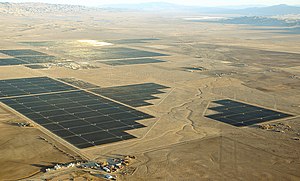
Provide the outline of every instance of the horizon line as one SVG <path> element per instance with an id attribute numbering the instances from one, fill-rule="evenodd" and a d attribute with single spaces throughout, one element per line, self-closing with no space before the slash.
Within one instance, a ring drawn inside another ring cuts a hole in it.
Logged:
<path id="1" fill-rule="evenodd" d="M 236 7 L 244 8 L 251 7 L 255 8 L 256 7 L 266 7 L 282 5 L 295 6 L 300 6 L 300 4 L 281 3 L 275 4 L 252 4 L 234 5 L 226 5 L 212 6 L 206 5 L 208 6 L 194 5 L 183 4 L 177 3 L 173 3 L 162 1 L 145 2 L 135 3 L 131 2 L 123 3 L 118 3 L 102 4 L 86 5 L 79 3 L 68 3 L 50 2 L 39 2 L 29 1 L 31 0 L 24 2 L 18 2 L 2 1 L 0 0 L 0 3 L 12 3 L 16 4 L 33 3 L 49 4 L 68 5 L 91 7 L 111 6 L 118 5 L 139 5 L 143 4 L 160 3 L 170 4 L 174 5 L 190 7 L 194 6 L 199 7 L 214 8 L 212 7 L 221 8 L 228 8 L 233 7 L 238 8 Z"/>

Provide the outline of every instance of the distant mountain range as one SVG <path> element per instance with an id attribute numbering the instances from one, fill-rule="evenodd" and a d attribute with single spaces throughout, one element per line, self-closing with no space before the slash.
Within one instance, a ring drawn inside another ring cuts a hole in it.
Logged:
<path id="1" fill-rule="evenodd" d="M 244 16 L 240 17 L 237 17 L 225 19 L 218 21 L 219 23 L 234 24 L 242 24 L 258 26 L 267 26 L 286 27 L 299 27 L 300 25 L 300 20 L 281 19 L 269 17 L 255 16 Z"/>
<path id="2" fill-rule="evenodd" d="M 110 8 L 114 9 L 131 10 L 145 10 L 149 11 L 156 10 L 173 10 L 184 9 L 187 7 L 170 3 L 162 2 L 151 2 L 149 3 L 131 4 L 110 4 L 99 6 L 101 8 Z"/>
<path id="3" fill-rule="evenodd" d="M 247 8 L 243 6 L 237 7 L 204 7 L 186 6 L 169 3 L 159 2 L 151 2 L 153 3 L 130 4 L 123 4 L 109 5 L 99 6 L 102 8 L 109 8 L 116 9 L 125 10 L 152 11 L 185 11 L 202 13 L 217 14 L 237 14 L 241 15 L 262 16 L 272 16 L 277 15 L 296 14 L 300 14 L 300 6 L 291 6 L 283 4 L 271 6 L 267 6 L 253 7 L 246 6 Z"/>
<path id="4" fill-rule="evenodd" d="M 187 12 L 203 14 L 231 14 L 245 16 L 271 16 L 293 14 L 300 14 L 300 7 L 296 6 L 290 6 L 282 4 L 281 5 L 262 7 L 251 7 L 247 6 L 237 7 L 206 7 L 186 6 L 169 3 L 155 2 L 151 3 L 133 4 L 128 4 L 106 5 L 98 7 L 90 7 L 71 5 L 54 4 L 38 3 L 7 3 L 0 2 L 0 14 L 28 15 L 37 14 L 57 13 L 59 14 L 64 13 L 75 14 L 79 12 L 98 11 L 104 10 L 115 11 L 139 11 L 162 12 Z"/>
<path id="5" fill-rule="evenodd" d="M 295 14 L 300 14 L 300 7 L 296 6 L 290 6 L 283 4 L 278 5 L 265 7 L 256 7 L 243 9 L 232 11 L 235 12 L 237 14 L 247 15 L 258 16 L 271 16 L 278 15 Z"/>

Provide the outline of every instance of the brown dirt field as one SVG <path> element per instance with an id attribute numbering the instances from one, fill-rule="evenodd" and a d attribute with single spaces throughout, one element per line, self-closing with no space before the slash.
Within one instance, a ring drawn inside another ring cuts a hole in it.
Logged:
<path id="1" fill-rule="evenodd" d="M 0 169 L 0 180 L 15 180 L 28 177 L 35 174 L 35 173 L 39 173 L 42 169 L 55 163 L 60 163 L 69 162 L 73 160 L 57 150 L 53 148 L 53 146 L 41 139 L 38 138 L 41 136 L 50 139 L 44 134 L 39 130 L 35 128 L 24 128 L 11 124 L 17 122 L 24 122 L 24 119 L 21 118 L 2 108 L 0 110 L 0 126 L 1 130 L 0 135 L 0 162 L 1 160 Z"/>

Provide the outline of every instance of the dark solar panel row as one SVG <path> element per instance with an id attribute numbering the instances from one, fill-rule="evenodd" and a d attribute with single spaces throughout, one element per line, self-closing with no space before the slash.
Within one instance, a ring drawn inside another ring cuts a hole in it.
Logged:
<path id="1" fill-rule="evenodd" d="M 208 108 L 211 110 L 217 111 L 218 113 L 206 116 L 206 117 L 235 126 L 247 126 L 273 120 L 291 117 L 292 115 L 279 112 L 251 105 L 227 99 L 215 101 L 213 102 L 218 104 L 221 106 L 213 107 Z"/>
<path id="2" fill-rule="evenodd" d="M 76 90 L 74 87 L 67 85 L 63 83 L 47 77 L 37 77 L 33 78 L 24 78 L 18 79 L 0 80 L 0 98 L 6 97 L 17 96 L 46 93 L 53 92 L 65 91 L 72 90 Z"/>
<path id="3" fill-rule="evenodd" d="M 49 68 L 47 66 L 38 64 L 35 64 L 31 65 L 24 65 L 27 67 L 31 69 L 42 69 Z"/>
<path id="4" fill-rule="evenodd" d="M 7 55 L 16 57 L 17 56 L 25 56 L 30 55 L 28 56 L 43 55 L 47 55 L 47 54 L 40 52 L 28 49 L 19 49 L 17 50 L 0 50 L 0 53 L 5 54 Z"/>
<path id="5" fill-rule="evenodd" d="M 38 63 L 51 63 L 56 61 L 58 59 L 54 56 L 18 56 L 14 58 L 17 58 L 23 61 L 27 62 L 31 64 Z"/>
<path id="6" fill-rule="evenodd" d="M 142 59 L 137 59 L 123 60 L 119 60 L 103 61 L 98 61 L 101 63 L 113 66 L 128 65 L 142 64 L 157 63 L 161 63 L 166 61 L 156 59 L 148 58 L 140 58 Z"/>
<path id="7" fill-rule="evenodd" d="M 146 83 L 144 84 L 139 84 L 122 86 L 103 88 L 89 90 L 91 91 L 98 94 L 118 101 L 131 106 L 136 107 L 152 105 L 152 104 L 145 101 L 149 100 L 159 99 L 159 98 L 152 95 L 164 93 L 163 91 L 160 91 L 160 89 L 165 89 L 169 87 L 153 83 Z"/>
<path id="8" fill-rule="evenodd" d="M 6 54 L 7 55 L 12 56 L 15 58 L 10 58 L 0 59 L 0 66 L 17 65 L 29 64 L 40 63 L 49 63 L 54 62 L 58 59 L 54 56 L 51 56 L 44 53 L 28 49 L 21 49 L 17 50 L 0 50 L 0 53 Z"/>
<path id="9" fill-rule="evenodd" d="M 0 61 L 0 66 L 3 66 L 16 65 L 28 64 L 28 62 L 15 58 L 1 58 Z"/>
<path id="10" fill-rule="evenodd" d="M 29 46 L 44 47 L 54 46 L 58 43 L 54 41 L 34 41 L 32 42 L 19 42 L 20 44 L 24 44 Z"/>
<path id="11" fill-rule="evenodd" d="M 135 137 L 124 131 L 146 127 L 136 121 L 144 119 L 153 118 L 153 116 L 144 113 L 95 95 L 82 91 L 73 91 L 75 92 L 56 93 L 43 95 L 13 98 L 0 100 L 4 103 L 52 132 L 62 138 L 79 148 L 84 148 L 97 145 L 130 139 Z"/>

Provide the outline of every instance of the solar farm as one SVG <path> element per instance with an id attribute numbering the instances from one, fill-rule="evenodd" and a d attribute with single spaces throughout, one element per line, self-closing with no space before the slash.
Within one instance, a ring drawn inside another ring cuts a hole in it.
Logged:
<path id="1" fill-rule="evenodd" d="M 27 117 L 78 148 L 83 148 L 120 141 L 134 138 L 136 137 L 123 131 L 134 129 L 142 128 L 146 126 L 135 122 L 139 120 L 153 118 L 152 116 L 129 107 L 107 99 L 73 87 L 47 77 L 36 77 L 38 78 L 15 79 L 0 81 L 0 87 L 1 97 L 0 101 Z M 12 89 L 17 90 L 14 92 L 7 92 Z"/>
<path id="2" fill-rule="evenodd" d="M 140 120 L 153 118 L 155 117 L 132 108 L 154 105 L 146 101 L 160 98 L 153 95 L 165 93 L 163 90 L 171 88 L 165 86 L 153 83 L 136 84 L 132 85 L 103 88 L 90 84 L 77 81 L 76 85 L 74 80 L 66 78 L 60 81 L 47 77 L 35 77 L 33 78 L 11 79 L 0 81 L 0 101 L 26 117 L 50 131 L 76 147 L 80 149 L 105 144 L 136 138 L 136 137 L 125 132 L 125 131 L 142 128 L 147 126 L 136 122 Z M 214 101 L 218 106 L 207 108 L 218 112 L 215 114 L 208 115 L 205 117 L 238 127 L 247 126 L 268 121 L 291 117 L 292 115 L 271 110 L 227 99 Z M 78 85 L 80 88 L 73 87 Z M 70 84 L 66 84 L 63 81 Z"/>
<path id="3" fill-rule="evenodd" d="M 167 61 L 157 59 L 151 57 L 158 57 L 169 56 L 165 54 L 137 49 L 120 47 L 112 47 L 114 48 L 98 49 L 79 49 L 79 53 L 71 51 L 64 51 L 65 57 L 71 57 L 77 59 L 82 59 L 82 51 L 84 51 L 85 57 L 87 59 L 90 61 L 97 61 L 100 63 L 105 64 L 110 66 L 135 65 L 157 63 L 162 63 Z M 41 52 L 30 49 L 16 49 L 12 50 L 0 50 L 0 53 L 11 57 L 7 58 L 0 58 L 0 66 L 24 65 L 29 68 L 36 69 L 40 69 L 44 68 L 42 64 L 53 63 L 63 63 L 65 59 L 64 57 L 58 57 Z M 58 46 L 58 53 L 61 50 Z M 41 45 L 42 41 L 37 44 Z M 44 42 L 49 45 L 49 42 Z M 30 42 L 24 43 L 29 44 Z M 64 44 L 60 45 L 63 46 Z"/>
<path id="4" fill-rule="evenodd" d="M 166 92 L 162 91 L 169 88 L 171 88 L 165 86 L 153 83 L 145 83 L 143 84 L 138 84 L 122 86 L 104 88 L 100 88 L 91 90 L 93 92 L 100 95 L 104 95 L 105 96 L 123 103 L 134 107 L 154 105 L 145 101 L 149 100 L 158 99 L 160 98 L 155 96 Z"/>
<path id="5" fill-rule="evenodd" d="M 51 56 L 41 52 L 32 50 L 30 49 L 19 49 L 15 50 L 0 50 L 0 53 L 13 57 L 14 58 L 0 58 L 0 66 L 17 65 L 31 64 L 40 63 L 48 63 L 53 62 L 57 59 L 55 56 Z"/>
<path id="6" fill-rule="evenodd" d="M 47 77 L 36 77 L 32 78 L 28 78 L 0 80 L 0 101 L 35 123 L 41 126 L 65 141 L 80 149 L 136 138 L 136 136 L 130 134 L 125 131 L 147 127 L 136 121 L 155 118 L 151 115 L 137 110 L 132 107 L 152 106 L 153 104 L 146 101 L 160 98 L 152 95 L 165 93 L 159 89 L 167 89 L 168 87 L 153 83 L 148 83 L 132 85 L 111 87 L 105 88 L 82 81 L 63 78 L 57 80 Z M 90 49 L 85 53 L 92 59 L 101 59 L 110 61 L 100 61 L 98 62 L 112 66 L 157 63 L 161 63 L 166 61 L 150 58 L 147 57 L 151 57 L 168 56 L 165 54 L 129 48 L 116 47 L 118 48 L 98 49 Z M 38 51 L 30 49 L 12 49 L 10 50 L 0 50 L 1 53 L 12 58 L 0 58 L 0 65 L 5 66 L 24 65 L 29 68 L 38 70 L 48 67 L 43 65 L 45 63 L 59 62 L 57 57 Z M 35 46 L 43 46 L 51 44 L 51 42 L 21 42 L 24 44 Z M 142 39 L 140 40 L 126 40 L 117 43 L 142 43 L 153 39 Z M 77 53 L 71 56 L 78 57 Z M 125 60 L 120 60 L 120 58 L 125 58 Z"/>
<path id="7" fill-rule="evenodd" d="M 213 103 L 220 105 L 215 107 L 210 107 L 209 109 L 217 112 L 216 114 L 208 115 L 206 117 L 211 119 L 232 125 L 237 127 L 250 126 L 256 124 L 274 120 L 286 118 L 293 116 L 293 115 L 288 114 L 272 110 L 247 104 L 232 100 L 226 99 L 222 100 L 213 101 Z"/>
<path id="8" fill-rule="evenodd" d="M 94 9 L 90 9 L 82 14 L 76 12 L 83 7 L 79 6 L 67 14 L 51 14 L 52 7 L 58 11 L 67 10 L 73 6 L 41 4 L 34 17 L 28 17 L 26 13 L 11 14 L 0 16 L 1 37 L 0 56 L 0 180 L 107 180 L 111 179 L 136 181 L 145 180 L 296 180 L 300 177 L 299 143 L 300 137 L 300 77 L 299 68 L 300 53 L 296 35 L 284 34 L 276 34 L 270 30 L 250 30 L 251 26 L 244 26 L 202 22 L 186 21 L 188 14 L 180 13 L 170 16 L 172 12 L 151 15 L 146 12 L 117 11 L 104 9 L 96 13 Z M 1 8 L 8 8 L 7 12 L 14 11 L 15 4 L 0 3 L 0 14 L 5 13 Z M 45 8 L 44 16 L 36 16 Z M 23 10 L 32 11 L 27 5 Z M 189 19 L 198 18 L 196 13 Z M 211 19 L 206 15 L 200 18 Z"/>
<path id="9" fill-rule="evenodd" d="M 74 78 L 61 78 L 55 79 L 48 77 L 33 77 L 29 78 L 9 79 L 0 80 L 0 101 L 12 109 L 50 132 L 61 139 L 79 149 L 89 148 L 129 140 L 141 138 L 141 135 L 130 134 L 128 131 L 137 130 L 148 127 L 139 121 L 147 120 L 155 123 L 156 116 L 144 112 L 137 109 L 151 107 L 155 106 L 166 94 L 172 90 L 172 87 L 163 85 L 156 83 L 139 83 L 117 86 L 105 86 L 97 85 L 81 80 Z M 204 116 L 210 120 L 237 127 L 243 127 L 255 125 L 261 123 L 292 117 L 294 115 L 252 105 L 229 99 L 222 99 L 220 100 L 212 101 L 211 105 L 206 109 L 213 112 Z M 88 59 L 92 59 L 95 63 L 99 63 L 114 67 L 128 65 L 126 66 L 162 64 L 168 61 L 156 58 L 170 56 L 166 54 L 142 50 L 134 48 L 114 47 L 95 49 L 86 49 L 84 53 Z M 0 64 L 4 66 L 24 65 L 29 68 L 38 70 L 42 69 L 45 63 L 50 63 L 59 59 L 55 57 L 42 52 L 30 49 L 12 49 L 10 50 L 0 50 L 1 53 L 12 58 L 0 58 Z M 142 44 L 151 41 L 158 41 L 158 39 L 126 39 L 122 40 L 111 41 L 112 43 L 127 44 Z M 25 42 L 21 43 L 35 47 L 51 45 L 51 46 L 58 45 L 62 46 L 63 42 L 58 43 L 52 42 Z M 184 68 L 190 72 L 196 72 L 201 73 L 205 68 L 190 67 L 192 68 Z M 73 52 L 71 56 L 79 58 L 82 56 Z M 64 50 L 67 55 L 70 51 Z"/>

